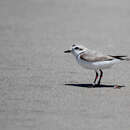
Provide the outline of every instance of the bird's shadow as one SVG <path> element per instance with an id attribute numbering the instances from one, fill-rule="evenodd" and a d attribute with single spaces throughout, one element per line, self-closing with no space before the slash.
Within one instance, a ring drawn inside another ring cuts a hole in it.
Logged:
<path id="1" fill-rule="evenodd" d="M 86 84 L 72 83 L 67 83 L 63 85 L 70 86 L 78 87 L 89 88 L 114 88 L 116 86 L 114 85 L 109 85 L 105 84 L 95 85 L 95 86 L 92 84 Z M 119 88 L 125 87 L 126 86 L 118 85 L 118 89 Z"/>

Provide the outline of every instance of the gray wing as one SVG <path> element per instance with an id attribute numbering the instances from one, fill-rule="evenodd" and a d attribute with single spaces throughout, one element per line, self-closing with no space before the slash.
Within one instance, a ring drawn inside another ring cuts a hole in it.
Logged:
<path id="1" fill-rule="evenodd" d="M 110 61 L 116 58 L 109 56 L 101 56 L 91 55 L 84 53 L 85 54 L 81 54 L 80 57 L 81 59 L 86 61 L 89 62 L 93 62 L 106 61 Z"/>

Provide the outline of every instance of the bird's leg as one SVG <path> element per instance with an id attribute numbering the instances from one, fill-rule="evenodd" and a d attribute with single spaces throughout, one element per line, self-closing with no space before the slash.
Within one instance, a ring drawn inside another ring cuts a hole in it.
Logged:
<path id="1" fill-rule="evenodd" d="M 100 68 L 100 77 L 98 83 L 99 86 L 101 81 L 101 80 L 103 76 L 103 72 Z"/>
<path id="2" fill-rule="evenodd" d="M 98 72 L 96 71 L 95 70 L 96 74 L 93 84 L 95 86 L 97 78 L 98 78 Z"/>

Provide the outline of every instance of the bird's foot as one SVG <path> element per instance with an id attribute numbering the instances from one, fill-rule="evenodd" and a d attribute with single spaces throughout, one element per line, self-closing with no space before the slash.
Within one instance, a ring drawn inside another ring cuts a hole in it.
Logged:
<path id="1" fill-rule="evenodd" d="M 93 88 L 97 86 L 97 84 L 96 83 L 92 83 L 92 86 Z"/>
<path id="2" fill-rule="evenodd" d="M 96 85 L 96 83 L 92 83 L 92 87 L 101 87 L 101 85 L 99 81 Z"/>
<path id="3" fill-rule="evenodd" d="M 98 82 L 97 86 L 101 86 L 100 82 Z"/>

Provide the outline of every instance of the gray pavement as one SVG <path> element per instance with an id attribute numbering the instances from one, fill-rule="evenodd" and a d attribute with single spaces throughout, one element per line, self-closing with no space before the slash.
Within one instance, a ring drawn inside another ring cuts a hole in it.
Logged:
<path id="1" fill-rule="evenodd" d="M 129 78 L 130 74 L 130 62 L 125 62 L 116 66 L 109 70 L 104 70 L 104 77 L 102 83 L 106 85 L 101 88 L 91 88 L 88 84 L 92 82 L 95 75 L 93 71 L 85 70 L 77 64 L 72 56 L 63 54 L 64 50 L 68 49 L 73 43 L 79 43 L 89 48 L 108 54 L 128 54 L 130 57 L 130 2 L 127 0 L 110 0 L 108 1 L 102 0 L 35 0 L 1 0 L 0 3 L 0 130 L 117 130 L 126 130 L 130 129 L 130 82 Z M 111 86 L 115 84 L 126 86 L 119 89 L 115 89 Z"/>

